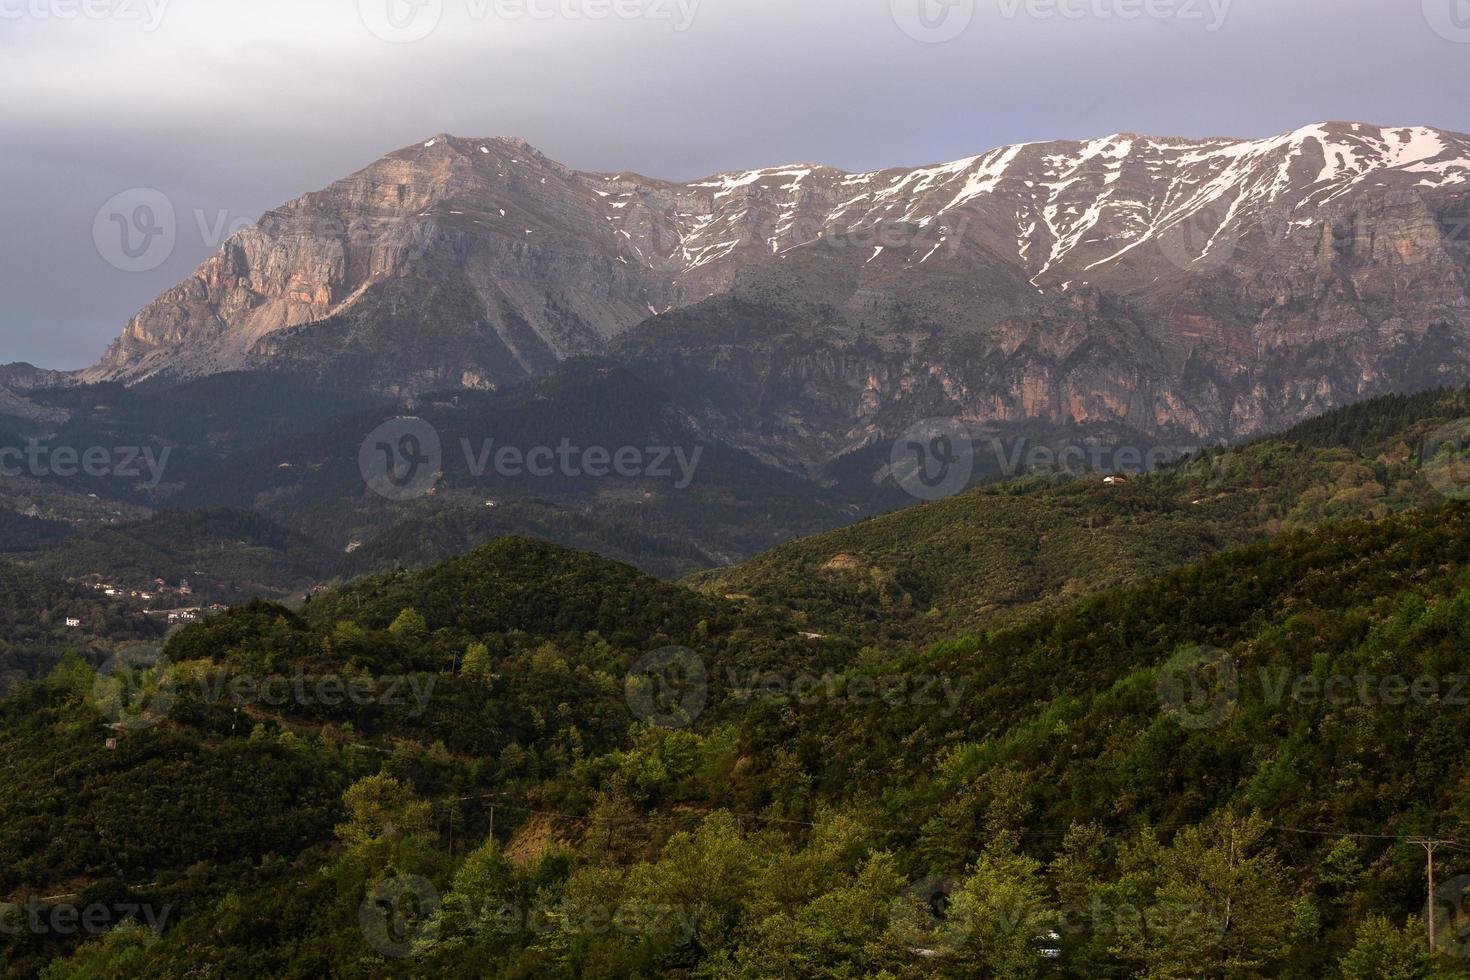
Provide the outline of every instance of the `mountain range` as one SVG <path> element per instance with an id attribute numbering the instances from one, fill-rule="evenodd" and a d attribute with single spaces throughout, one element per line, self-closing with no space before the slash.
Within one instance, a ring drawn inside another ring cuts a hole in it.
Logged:
<path id="1" fill-rule="evenodd" d="M 58 522 L 119 523 L 161 508 L 254 510 L 321 542 L 324 569 L 353 554 L 351 572 L 442 558 L 501 534 L 530 534 L 604 552 L 669 578 L 748 559 L 776 544 L 913 502 L 896 484 L 891 450 L 917 422 L 951 419 L 975 437 L 974 482 L 1011 474 L 1017 448 L 1040 444 L 1182 449 L 1257 437 L 1375 395 L 1457 385 L 1470 379 L 1470 137 L 1426 128 L 1319 123 L 1264 140 L 1124 136 L 1009 146 L 949 164 L 854 174 L 814 164 L 731 172 L 685 183 L 565 168 L 521 140 L 437 136 L 392 153 L 356 174 L 273 210 L 134 317 L 97 366 L 75 373 L 0 366 L 0 445 L 143 446 L 171 455 L 165 479 L 153 486 L 111 479 L 7 480 L 6 508 L 39 520 L 27 540 L 52 541 Z M 684 490 L 647 480 L 486 479 L 457 448 L 492 440 L 530 445 L 665 446 L 703 454 L 697 481 Z M 373 428 L 395 414 L 427 419 L 448 449 L 435 496 L 391 504 L 366 491 L 358 451 Z"/>
<path id="2" fill-rule="evenodd" d="M 686 370 L 723 372 L 751 385 L 827 384 L 842 413 L 870 424 L 892 406 L 924 401 L 975 422 L 1121 423 L 1143 432 L 1180 431 L 1215 440 L 1259 434 L 1375 393 L 1463 378 L 1470 321 L 1470 137 L 1431 129 L 1327 122 L 1268 139 L 1179 139 L 1132 135 L 1008 146 L 949 164 L 855 174 L 810 164 L 725 173 L 683 184 L 627 173 L 582 173 L 551 160 L 522 140 L 438 136 L 393 153 L 349 177 L 283 205 L 231 239 L 186 280 L 137 313 L 84 382 L 181 379 L 240 369 L 292 370 L 396 394 L 456 388 L 497 388 L 548 373 L 568 357 L 614 353 L 644 323 L 678 311 L 699 322 L 722 321 L 733 298 L 757 307 L 756 319 L 816 346 L 794 362 L 683 329 L 675 342 Z M 771 409 L 807 420 L 825 429 L 817 407 L 789 402 Z M 862 423 L 824 447 L 830 455 L 871 435 Z"/>

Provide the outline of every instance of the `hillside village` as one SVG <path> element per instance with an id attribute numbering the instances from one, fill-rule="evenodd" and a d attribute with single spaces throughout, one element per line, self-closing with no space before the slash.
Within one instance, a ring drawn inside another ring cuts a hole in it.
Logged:
<path id="1" fill-rule="evenodd" d="M 200 622 L 208 613 L 226 610 L 227 606 L 221 603 L 189 604 L 194 598 L 194 591 L 188 579 L 181 579 L 172 585 L 162 578 L 156 576 L 148 587 L 133 587 L 116 584 L 102 573 L 94 572 L 73 581 L 109 598 L 120 600 L 136 600 L 146 604 L 157 603 L 156 607 L 148 604 L 141 610 L 144 615 L 163 619 L 169 624 Z M 66 622 L 67 629 L 79 629 L 86 625 L 78 617 L 67 617 Z"/>

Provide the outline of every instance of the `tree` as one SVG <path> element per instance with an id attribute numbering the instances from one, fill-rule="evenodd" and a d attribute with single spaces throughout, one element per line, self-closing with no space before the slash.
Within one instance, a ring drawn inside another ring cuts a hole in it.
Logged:
<path id="1" fill-rule="evenodd" d="M 892 903 L 904 884 L 889 853 L 871 853 L 854 874 L 825 882 L 815 898 L 767 916 L 754 926 L 749 939 L 742 944 L 737 955 L 741 977 L 798 977 L 853 978 L 873 975 L 874 959 L 885 952 L 879 945 L 890 920 Z"/>
<path id="2" fill-rule="evenodd" d="M 1427 940 L 1422 922 L 1410 918 L 1402 928 L 1396 927 L 1386 916 L 1369 915 L 1358 928 L 1353 948 L 1341 959 L 1340 967 L 1344 980 L 1417 980 L 1427 975 L 1429 964 Z"/>
<path id="3" fill-rule="evenodd" d="M 336 826 L 335 833 L 344 846 L 344 859 L 349 862 L 360 862 L 373 870 L 404 869 L 417 865 L 430 848 L 434 838 L 430 804 L 419 799 L 409 787 L 390 776 L 379 774 L 360 779 L 344 792 L 342 801 L 349 820 Z"/>
<path id="4" fill-rule="evenodd" d="M 445 896 L 423 934 L 451 948 L 461 945 L 495 922 L 503 911 L 513 883 L 512 869 L 494 840 L 489 840 L 469 854 L 455 874 L 451 891 Z"/>
<path id="5" fill-rule="evenodd" d="M 54 961 L 40 973 L 41 980 L 119 980 L 144 974 L 148 947 L 154 944 L 158 938 L 154 932 L 141 923 L 129 920 L 81 946 L 67 959 Z"/>
<path id="6" fill-rule="evenodd" d="M 733 816 L 723 811 L 707 816 L 695 833 L 680 832 L 670 838 L 658 863 L 636 867 L 629 877 L 629 894 L 636 907 L 669 909 L 695 925 L 691 937 L 693 947 L 708 953 L 725 946 L 758 879 L 760 865 L 774 849 L 773 844 L 743 838 Z"/>
<path id="7" fill-rule="evenodd" d="M 1038 975 L 1043 962 L 1037 942 L 1050 936 L 1061 920 L 1050 902 L 1041 875 L 1041 863 L 1019 851 L 1014 835 L 1004 832 L 983 851 L 953 902 L 947 918 L 969 932 L 958 958 L 979 975 L 1000 978 L 1026 978 Z"/>
<path id="8" fill-rule="evenodd" d="M 1117 965 L 1108 948 L 1113 938 L 1111 924 L 1098 920 L 1099 910 L 1119 905 L 1118 898 L 1128 886 L 1118 867 L 1119 845 L 1097 824 L 1072 824 L 1064 838 L 1062 852 L 1048 865 L 1047 874 L 1058 900 L 1061 923 L 1059 930 L 1067 939 L 1067 966 L 1081 975 L 1104 975 L 1105 968 Z"/>
<path id="9" fill-rule="evenodd" d="M 1289 876 L 1272 851 L 1260 844 L 1270 826 L 1258 816 L 1238 818 L 1227 810 L 1200 826 L 1182 829 L 1171 846 L 1159 852 L 1154 904 L 1143 911 L 1150 928 L 1120 931 L 1115 952 L 1144 966 L 1147 976 L 1162 978 L 1232 978 L 1258 975 L 1288 956 L 1295 938 L 1316 928 L 1316 914 L 1309 900 L 1291 895 Z"/>
<path id="10" fill-rule="evenodd" d="M 460 671 L 461 675 L 466 678 L 488 686 L 492 680 L 493 663 L 489 647 L 483 643 L 476 642 L 469 645 L 465 652 Z"/>
<path id="11" fill-rule="evenodd" d="M 1342 903 L 1348 901 L 1365 876 L 1360 847 L 1354 838 L 1341 838 L 1334 845 L 1324 860 L 1319 876 L 1321 883 L 1332 895 L 1335 902 Z"/>
<path id="12" fill-rule="evenodd" d="M 425 619 L 418 611 L 411 607 L 407 607 L 402 610 L 389 627 L 388 632 L 393 636 L 412 641 L 421 641 L 427 637 L 428 631 Z"/>

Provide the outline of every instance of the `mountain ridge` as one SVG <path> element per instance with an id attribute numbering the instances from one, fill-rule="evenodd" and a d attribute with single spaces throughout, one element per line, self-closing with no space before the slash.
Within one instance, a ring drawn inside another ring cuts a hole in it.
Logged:
<path id="1" fill-rule="evenodd" d="M 391 153 L 353 175 L 274 209 L 134 318 L 100 364 L 70 378 L 82 382 L 176 380 L 235 369 L 291 370 L 399 396 L 456 388 L 496 389 L 546 375 L 569 358 L 614 352 L 641 325 L 677 313 L 698 321 L 706 304 L 732 297 L 762 305 L 799 335 L 824 337 L 834 360 L 850 359 L 854 344 L 876 343 L 884 353 L 839 382 L 863 421 L 909 413 L 912 392 L 935 384 L 924 412 L 978 422 L 1120 423 L 1150 434 L 1179 429 L 1209 439 L 1252 437 L 1364 397 L 1470 379 L 1470 137 L 1437 129 L 1326 122 L 1260 140 L 1128 136 L 1016 144 L 945 164 L 855 173 L 809 164 L 724 172 L 689 182 L 571 170 L 518 138 L 476 140 L 440 135 Z M 726 355 L 722 347 L 696 352 L 699 371 Z"/>

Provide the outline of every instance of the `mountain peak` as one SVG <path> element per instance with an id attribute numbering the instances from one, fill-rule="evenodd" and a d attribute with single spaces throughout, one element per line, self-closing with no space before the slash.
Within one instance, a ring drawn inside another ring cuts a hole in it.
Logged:
<path id="1" fill-rule="evenodd" d="M 546 160 L 545 155 L 535 146 L 524 138 L 514 136 L 462 137 L 447 133 L 438 133 L 389 153 L 385 159 L 404 158 L 420 159 L 437 152 L 456 152 L 467 155 L 480 154 L 498 157 L 515 155 L 538 160 Z"/>
<path id="2" fill-rule="evenodd" d="M 901 324 L 932 324 L 986 341 L 1047 323 L 1036 349 L 1051 350 L 1074 318 L 1112 310 L 1170 352 L 1223 351 L 1251 366 L 1277 344 L 1331 344 L 1342 330 L 1420 332 L 1434 323 L 1470 324 L 1470 253 L 1452 216 L 1470 208 L 1470 138 L 1425 127 L 1388 127 L 1329 121 L 1259 140 L 1163 138 L 1120 133 L 1094 140 L 1015 144 L 949 163 L 855 174 L 815 163 L 729 171 L 687 183 L 571 170 L 517 137 L 432 136 L 278 210 L 234 238 L 187 281 L 140 312 L 89 379 L 135 381 L 160 373 L 182 376 L 275 365 L 327 371 L 348 348 L 373 385 L 393 390 L 499 386 L 545 373 L 566 357 L 606 353 L 620 335 L 647 319 L 724 295 L 798 296 L 850 319 L 853 330 L 902 333 Z"/>

